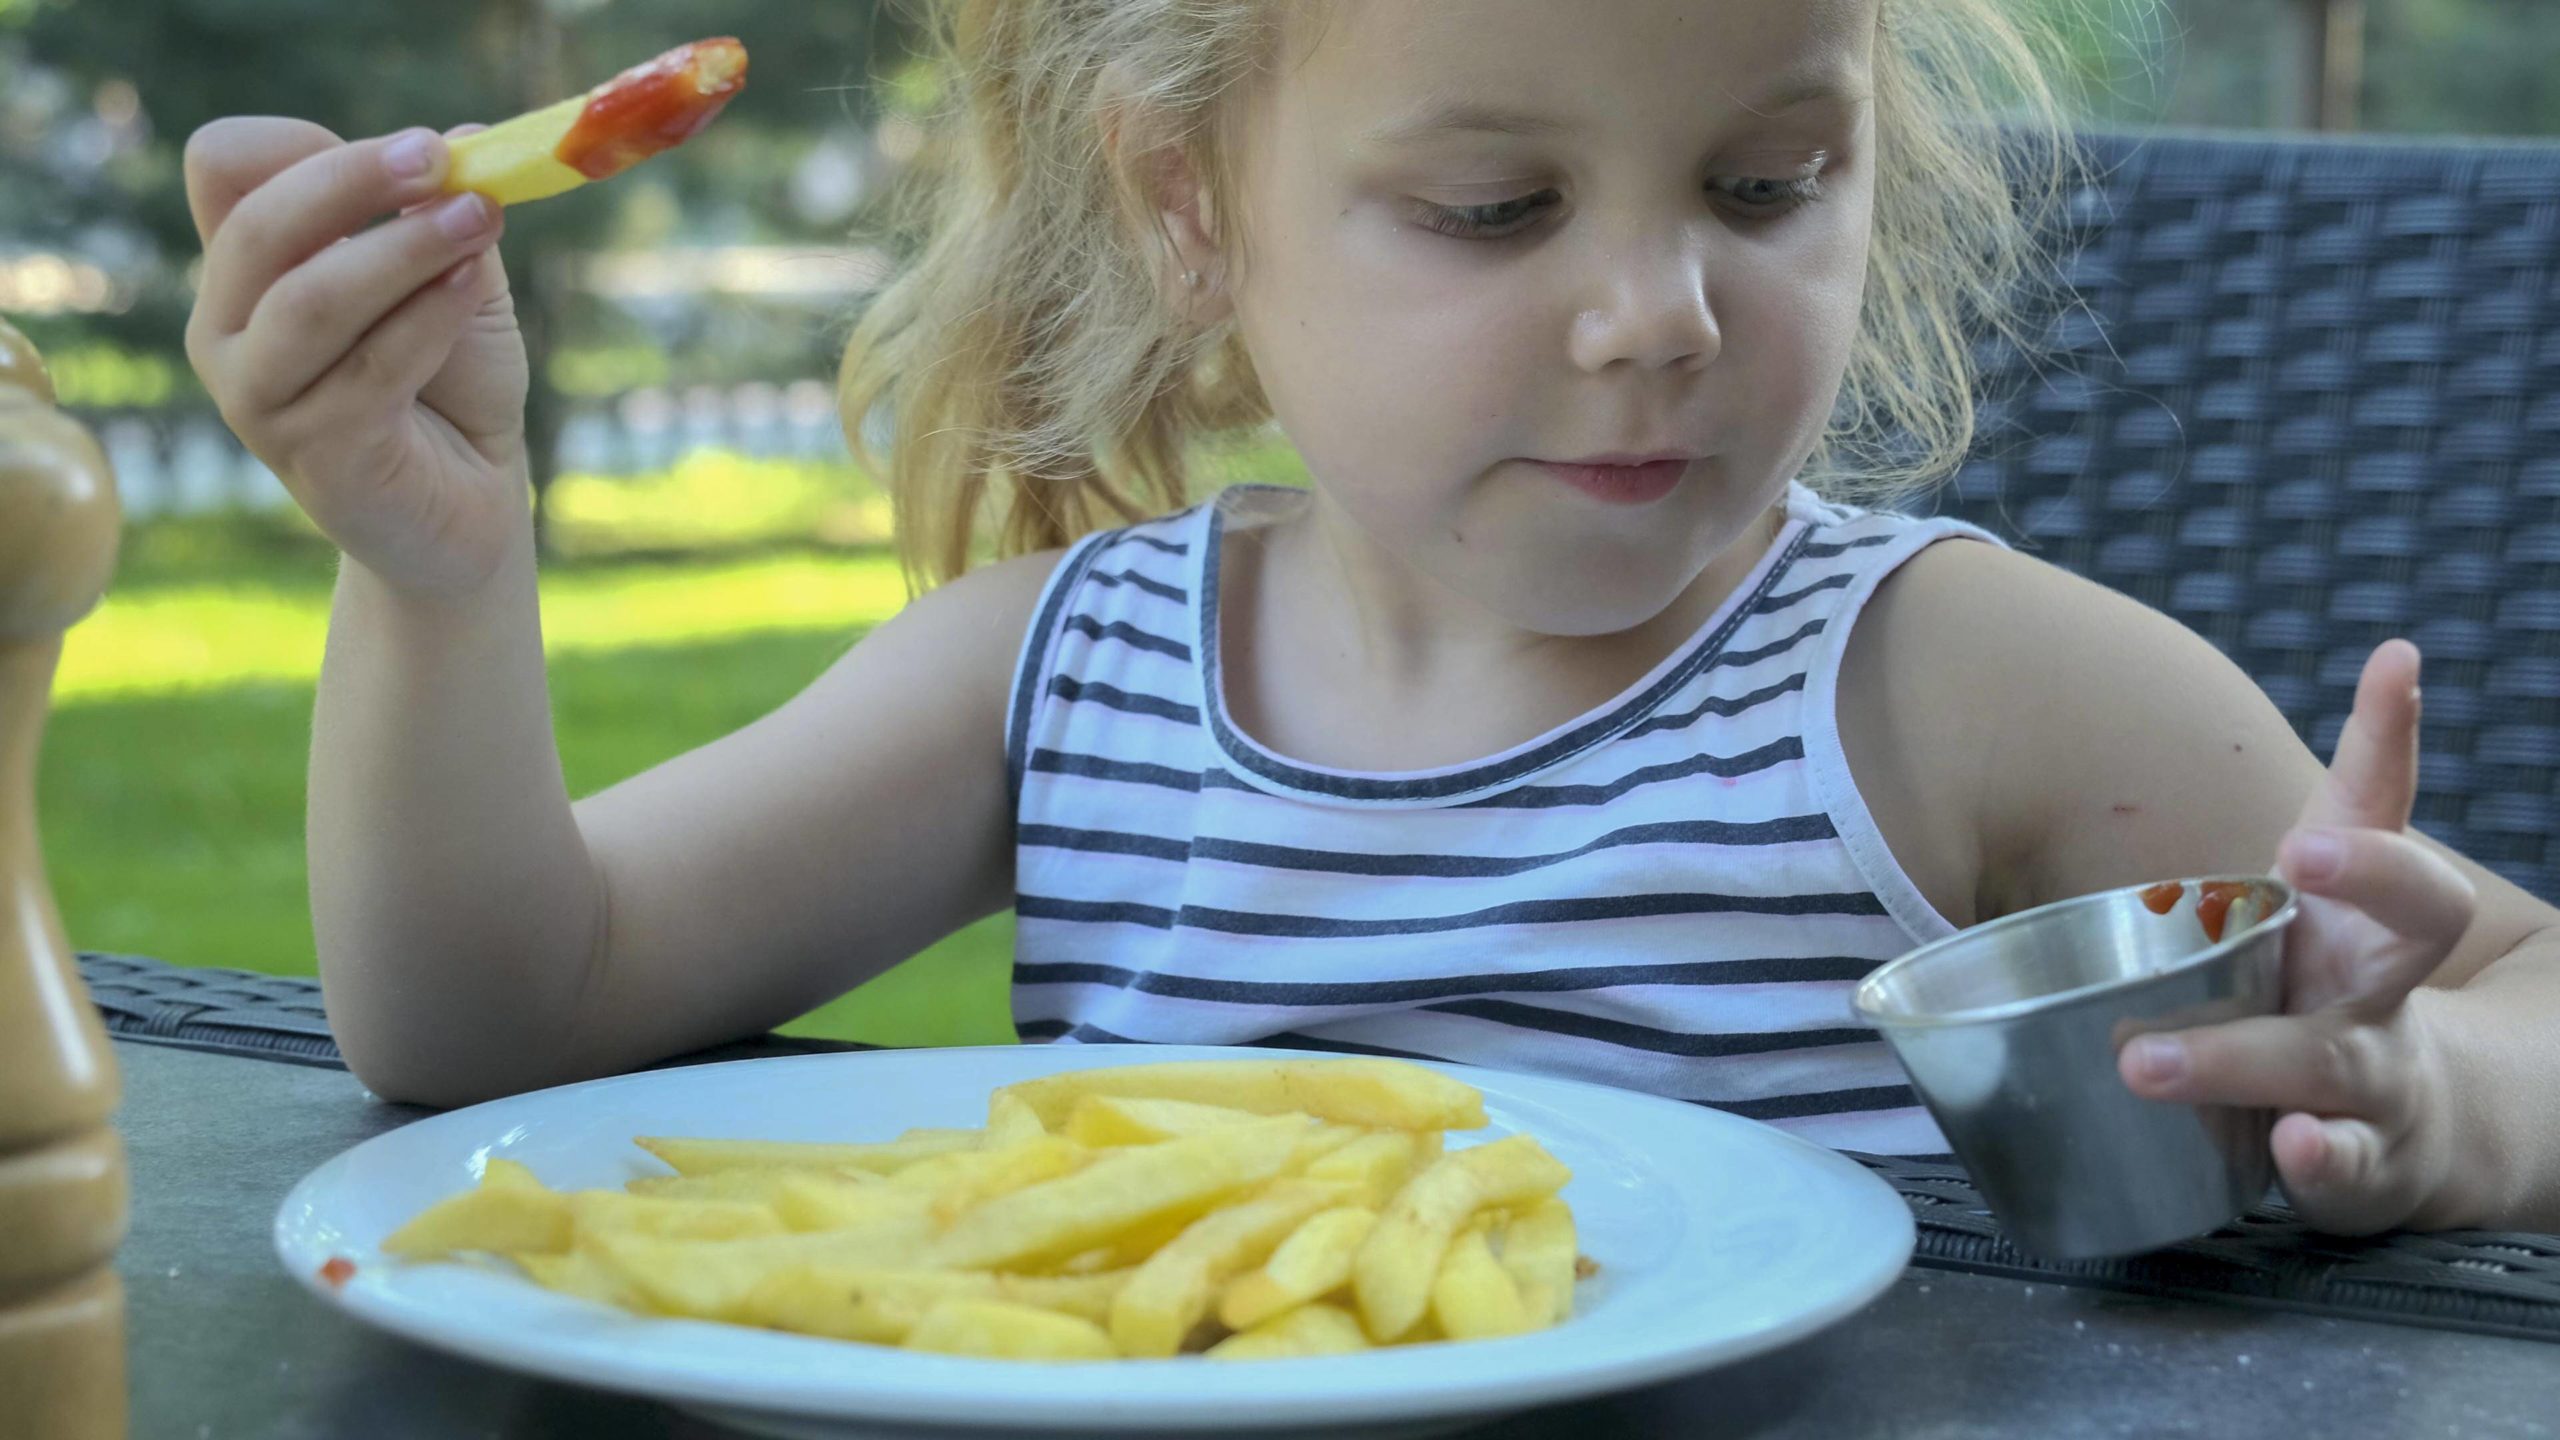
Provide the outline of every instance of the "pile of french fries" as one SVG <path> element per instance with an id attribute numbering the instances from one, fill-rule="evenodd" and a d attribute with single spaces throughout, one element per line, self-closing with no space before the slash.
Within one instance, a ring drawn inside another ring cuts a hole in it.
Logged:
<path id="1" fill-rule="evenodd" d="M 983 1130 L 915 1130 L 877 1144 L 640 1137 L 636 1143 L 674 1170 L 613 1190 L 553 1191 L 518 1162 L 490 1158 L 479 1185 L 434 1204 L 383 1242 L 386 1253 L 410 1261 L 483 1253 L 506 1257 L 539 1285 L 649 1315 L 687 1317 L 949 1354 L 1050 1361 L 1202 1355 L 1223 1360 L 1340 1354 L 1388 1345 L 1511 1335 L 1555 1325 L 1572 1313 L 1576 1280 L 1588 1270 L 1561 1190 L 1570 1172 L 1528 1135 L 1444 1150 L 1443 1133 L 1486 1125 L 1481 1093 L 1457 1080 L 1402 1061 L 1346 1059 L 1171 1063 L 1067 1072 L 995 1090 Z"/>

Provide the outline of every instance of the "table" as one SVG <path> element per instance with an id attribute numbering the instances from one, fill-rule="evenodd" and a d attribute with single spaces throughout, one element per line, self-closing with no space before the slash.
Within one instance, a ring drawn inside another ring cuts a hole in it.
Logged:
<path id="1" fill-rule="evenodd" d="M 1837 1437 L 2363 1436 L 2560 1437 L 2560 1344 L 2197 1303 L 1916 1268 L 1859 1316 L 1781 1352 L 1683 1382 L 1523 1415 L 1470 1433 L 1470 1440 L 1562 1440 L 1566 1436 Z M 656 1404 L 518 1376 L 422 1348 L 344 1319 L 306 1294 L 275 1262 L 268 1231 L 284 1192 L 306 1172 L 342 1149 L 428 1113 L 375 1101 L 343 1070 L 117 1040 L 125 1090 L 119 1118 L 134 1176 L 133 1229 L 119 1256 L 131 1307 L 133 1434 L 148 1440 L 613 1437 L 617 1440 L 719 1440 L 732 1432 Z"/>

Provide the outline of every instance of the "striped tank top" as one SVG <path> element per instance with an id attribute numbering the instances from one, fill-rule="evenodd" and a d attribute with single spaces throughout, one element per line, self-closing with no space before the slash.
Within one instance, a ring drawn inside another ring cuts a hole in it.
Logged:
<path id="1" fill-rule="evenodd" d="M 1033 614 L 1011 696 L 1006 742 L 1017 824 L 1015 1019 L 1024 1041 L 1267 1045 L 1453 1061 L 1586 1079 L 1712 1105 L 1844 1150 L 1939 1155 L 1948 1149 L 1884 1045 L 1850 1013 L 1850 988 L 1877 965 L 1952 930 L 1894 861 L 1853 783 L 1834 719 L 1834 691 L 1851 622 L 1885 575 L 1930 543 L 1953 536 L 1992 538 L 1963 523 L 1841 507 L 1792 487 L 1784 527 L 1757 567 L 1678 650 L 1609 704 L 1508 751 L 1462 765 L 1395 774 L 1302 765 L 1265 748 L 1232 724 L 1220 699 L 1217 602 L 1221 535 L 1286 493 L 1246 486 L 1186 512 L 1084 538 L 1062 558 Z"/>

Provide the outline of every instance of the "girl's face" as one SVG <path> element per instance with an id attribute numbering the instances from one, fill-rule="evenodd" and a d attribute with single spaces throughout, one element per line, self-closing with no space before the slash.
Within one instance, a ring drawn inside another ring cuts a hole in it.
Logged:
<path id="1" fill-rule="evenodd" d="M 1248 237 L 1225 288 L 1279 422 L 1306 459 L 1331 510 L 1416 573 L 1524 629 L 1548 635 L 1614 634 L 1660 614 L 1767 511 L 1819 439 L 1845 367 L 1860 310 L 1872 200 L 1871 60 L 1878 0 L 1340 0 L 1302 9 L 1277 70 L 1243 117 L 1238 186 Z M 1638 475 L 1578 479 L 1552 462 L 1635 457 L 1685 459 Z"/>

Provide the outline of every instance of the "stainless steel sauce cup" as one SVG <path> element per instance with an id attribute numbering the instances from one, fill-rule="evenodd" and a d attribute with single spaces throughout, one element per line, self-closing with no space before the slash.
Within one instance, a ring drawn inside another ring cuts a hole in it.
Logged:
<path id="1" fill-rule="evenodd" d="M 1920 948 L 1868 975 L 1853 994 L 1856 1013 L 1882 1033 L 1993 1211 L 2019 1246 L 2050 1259 L 2086 1259 L 2141 1252 L 2213 1230 L 2263 1199 L 2273 1179 L 2272 1111 L 2164 1103 L 2137 1097 L 2119 1077 L 2117 1052 L 2134 1036 L 2277 1012 L 2281 1003 L 2283 938 L 2298 909 L 2292 889 L 2269 876 L 2216 876 L 2096 893 L 2005 916 Z M 2232 898 L 2218 941 L 2209 937 L 2198 910 L 2209 885 Z M 2155 910 L 2170 884 L 2179 890 L 2166 914 Z"/>

